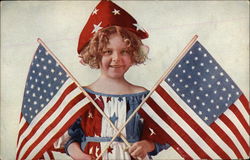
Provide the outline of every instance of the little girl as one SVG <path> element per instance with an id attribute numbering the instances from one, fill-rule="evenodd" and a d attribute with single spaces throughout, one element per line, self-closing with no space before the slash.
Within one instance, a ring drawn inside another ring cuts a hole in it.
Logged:
<path id="1" fill-rule="evenodd" d="M 90 95 L 118 129 L 125 123 L 127 119 L 142 101 L 149 91 L 142 87 L 129 83 L 124 76 L 131 66 L 144 63 L 147 58 L 148 48 L 142 44 L 140 37 L 127 27 L 125 27 L 119 21 L 119 23 L 99 28 L 93 35 L 88 42 L 85 42 L 83 46 L 79 41 L 78 52 L 80 52 L 81 63 L 88 65 L 92 68 L 100 69 L 100 76 L 96 81 L 84 88 Z M 116 132 L 104 117 L 103 118 L 96 108 L 93 106 L 86 107 L 79 119 L 69 128 L 68 133 L 70 135 L 70 139 L 65 145 L 66 152 L 74 159 L 92 159 L 98 156 Z M 123 159 L 144 158 L 148 155 L 155 155 L 163 149 L 166 149 L 168 145 L 162 145 L 151 142 L 147 137 L 149 137 L 144 130 L 149 129 L 143 125 L 143 121 L 138 112 L 126 126 L 122 133 L 132 145 L 126 152 L 125 150 L 126 146 L 120 137 L 116 138 L 115 140 L 103 155 L 102 159 Z M 115 5 L 116 12 L 124 11 L 112 2 L 108 1 L 102 2 L 100 3 L 107 3 L 113 7 Z M 99 11 L 98 5 L 95 10 Z M 80 37 L 80 41 L 82 41 L 81 36 Z"/>

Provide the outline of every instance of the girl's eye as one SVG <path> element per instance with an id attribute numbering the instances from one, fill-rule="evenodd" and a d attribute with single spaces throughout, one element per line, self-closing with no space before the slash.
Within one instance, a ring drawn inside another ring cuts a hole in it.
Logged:
<path id="1" fill-rule="evenodd" d="M 123 55 L 129 54 L 127 50 L 122 50 L 121 53 Z"/>
<path id="2" fill-rule="evenodd" d="M 104 55 L 108 55 L 112 54 L 112 51 L 111 50 L 107 50 L 103 52 Z"/>

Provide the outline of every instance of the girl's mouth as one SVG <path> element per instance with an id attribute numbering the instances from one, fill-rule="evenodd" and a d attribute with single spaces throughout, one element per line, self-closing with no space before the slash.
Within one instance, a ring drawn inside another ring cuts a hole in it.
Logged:
<path id="1" fill-rule="evenodd" d="M 123 66 L 121 65 L 110 65 L 111 68 L 121 68 Z"/>

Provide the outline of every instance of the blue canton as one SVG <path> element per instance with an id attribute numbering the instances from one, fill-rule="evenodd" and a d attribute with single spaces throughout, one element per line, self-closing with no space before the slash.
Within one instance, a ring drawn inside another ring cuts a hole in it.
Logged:
<path id="1" fill-rule="evenodd" d="M 176 66 L 173 70 L 165 80 L 182 99 L 203 121 L 209 125 L 215 121 L 222 113 L 226 111 L 229 106 L 234 103 L 236 99 L 238 99 L 242 92 L 227 74 L 220 66 L 215 60 L 208 52 L 198 41 L 193 46 L 187 53 L 184 57 Z"/>
<path id="2" fill-rule="evenodd" d="M 22 108 L 22 113 L 27 122 L 30 123 L 37 114 L 48 104 L 64 83 L 68 78 L 65 71 L 61 68 L 53 58 L 45 49 L 42 45 L 39 45 L 39 46 L 35 54 L 32 62 L 30 68 L 27 78 L 25 88 L 23 101 Z"/>

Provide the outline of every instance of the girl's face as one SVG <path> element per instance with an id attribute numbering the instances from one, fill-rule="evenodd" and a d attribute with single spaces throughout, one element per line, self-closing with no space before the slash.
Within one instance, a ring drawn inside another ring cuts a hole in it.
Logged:
<path id="1" fill-rule="evenodd" d="M 133 63 L 130 53 L 128 51 L 127 43 L 123 41 L 122 37 L 118 34 L 114 34 L 110 36 L 109 41 L 109 42 L 103 52 L 100 63 L 100 69 L 102 74 L 109 77 L 110 78 L 122 78 L 125 76 L 124 75 Z"/>

